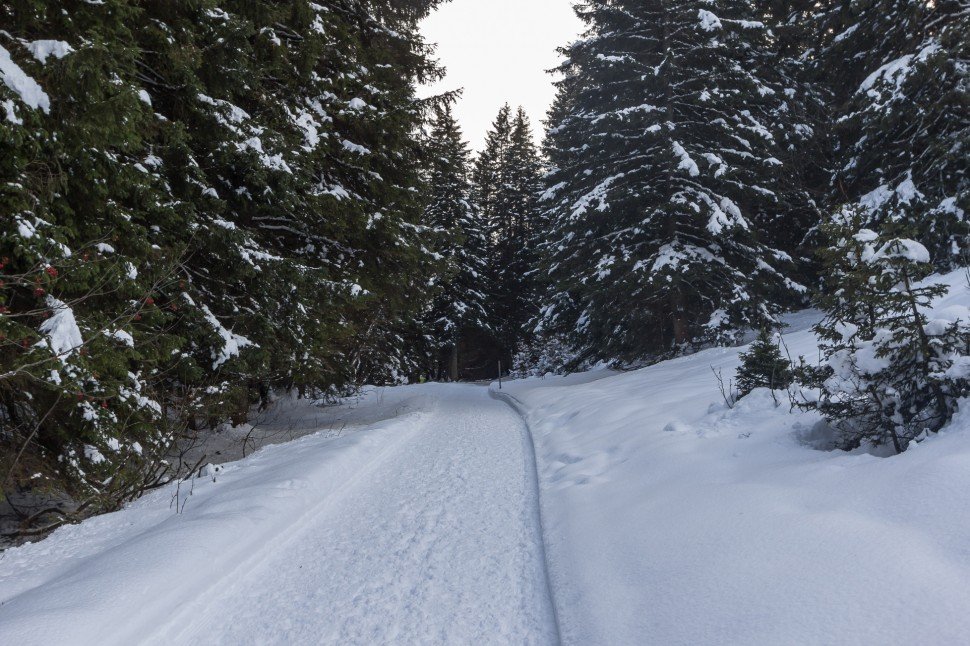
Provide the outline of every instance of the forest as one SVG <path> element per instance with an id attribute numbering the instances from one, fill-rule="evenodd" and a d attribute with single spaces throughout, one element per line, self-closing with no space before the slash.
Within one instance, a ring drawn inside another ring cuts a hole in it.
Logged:
<path id="1" fill-rule="evenodd" d="M 921 280 L 970 265 L 970 8 L 964 0 L 584 0 L 575 7 L 587 31 L 561 49 L 556 101 L 541 125 L 505 96 L 480 153 L 473 154 L 451 109 L 460 91 L 422 99 L 417 88 L 445 73 L 418 27 L 438 0 L 8 0 L 0 9 L 0 486 L 17 522 L 12 534 L 26 538 L 119 506 L 186 473 L 177 448 L 187 437 L 245 421 L 284 393 L 334 401 L 365 386 L 578 372 L 600 363 L 627 370 L 760 336 L 740 379 L 742 389 L 800 385 L 792 404 L 820 411 L 839 430 L 841 447 L 885 443 L 899 452 L 946 425 L 970 390 L 970 321 L 957 316 L 929 321 L 921 308 L 946 290 Z M 772 340 L 784 313 L 812 306 L 823 311 L 820 356 L 785 357 Z"/>

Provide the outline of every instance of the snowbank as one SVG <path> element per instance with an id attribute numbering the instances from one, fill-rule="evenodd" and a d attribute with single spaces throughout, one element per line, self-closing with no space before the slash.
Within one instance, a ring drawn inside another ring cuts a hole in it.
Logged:
<path id="1" fill-rule="evenodd" d="M 410 438 L 426 414 L 424 398 L 413 390 L 399 389 L 387 395 L 401 415 L 395 420 L 361 432 L 334 435 L 325 431 L 286 444 L 266 447 L 244 461 L 206 468 L 202 477 L 149 494 L 121 512 L 95 517 L 79 525 L 62 527 L 45 541 L 7 550 L 0 558 L 0 644 L 141 644 L 178 627 L 225 581 L 250 568 L 267 546 L 292 534 L 328 505 L 328 500 L 351 482 L 366 477 L 381 465 L 378 458 Z M 314 416 L 303 401 L 303 415 Z M 375 391 L 371 397 L 385 397 Z"/>
<path id="2" fill-rule="evenodd" d="M 783 392 L 776 402 L 768 390 L 757 390 L 730 410 L 723 403 L 710 367 L 733 376 L 741 348 L 711 350 L 633 372 L 576 384 L 553 377 L 506 383 L 503 390 L 527 416 L 536 443 L 549 567 L 565 644 L 966 644 L 970 624 L 970 401 L 945 431 L 893 458 L 820 450 L 825 441 L 814 414 L 792 413 Z M 817 343 L 809 328 L 818 315 L 803 312 L 784 336 L 794 356 L 817 357 Z M 942 279 L 952 290 L 938 305 L 938 311 L 970 304 L 964 277 L 959 271 Z"/>

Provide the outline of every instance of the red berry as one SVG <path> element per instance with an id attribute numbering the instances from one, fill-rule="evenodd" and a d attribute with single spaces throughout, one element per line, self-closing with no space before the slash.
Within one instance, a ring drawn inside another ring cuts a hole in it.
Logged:
<path id="1" fill-rule="evenodd" d="M 136 313 L 133 318 L 135 321 L 139 321 L 142 320 L 142 317 L 140 313 Z"/>
<path id="2" fill-rule="evenodd" d="M 40 297 L 45 295 L 46 291 L 42 288 L 38 287 L 33 292 L 36 297 Z"/>
<path id="3" fill-rule="evenodd" d="M 150 297 L 148 297 L 145 302 L 146 302 L 147 305 L 153 305 L 156 303 L 155 302 L 154 298 Z"/>
<path id="4" fill-rule="evenodd" d="M 51 266 L 46 268 L 46 273 L 51 277 L 57 277 L 58 275 L 58 271 L 55 267 Z"/>
<path id="5" fill-rule="evenodd" d="M 101 408 L 103 409 L 107 409 L 108 407 L 108 403 L 106 402 L 102 402 L 101 404 Z"/>

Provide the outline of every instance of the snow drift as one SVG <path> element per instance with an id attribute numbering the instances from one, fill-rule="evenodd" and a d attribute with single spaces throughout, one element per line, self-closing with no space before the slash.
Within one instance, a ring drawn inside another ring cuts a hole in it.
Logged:
<path id="1" fill-rule="evenodd" d="M 528 419 L 537 448 L 549 568 L 566 644 L 966 644 L 970 628 L 970 401 L 944 431 L 892 458 L 828 450 L 815 414 L 792 412 L 786 395 L 758 389 L 730 410 L 722 401 L 711 367 L 733 375 L 741 349 L 715 349 L 629 373 L 531 379 L 504 385 Z M 817 358 L 817 344 L 810 327 L 817 317 L 809 312 L 794 317 L 784 339 L 795 357 Z M 970 303 L 964 274 L 959 271 L 941 279 L 952 289 L 934 308 L 941 313 Z"/>

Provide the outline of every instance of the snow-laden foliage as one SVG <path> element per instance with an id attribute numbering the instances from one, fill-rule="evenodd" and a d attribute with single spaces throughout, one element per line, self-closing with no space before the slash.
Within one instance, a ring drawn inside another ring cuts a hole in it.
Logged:
<path id="1" fill-rule="evenodd" d="M 501 360 L 504 370 L 510 368 L 517 349 L 529 339 L 524 327 L 536 310 L 536 296 L 533 271 L 536 263 L 535 246 L 537 236 L 544 235 L 538 203 L 541 167 L 539 155 L 533 140 L 531 125 L 525 112 L 521 107 L 514 113 L 506 104 L 500 110 L 487 135 L 485 148 L 476 160 L 474 171 L 474 195 L 484 218 L 489 246 L 486 270 L 488 319 L 492 334 L 485 360 L 490 366 Z"/>
<path id="2" fill-rule="evenodd" d="M 796 301 L 805 289 L 796 281 L 793 261 L 785 250 L 772 247 L 771 235 L 785 228 L 784 240 L 798 239 L 799 222 L 784 217 L 793 209 L 811 209 L 805 194 L 789 189 L 793 175 L 784 160 L 793 158 L 788 131 L 812 132 L 807 124 L 792 123 L 797 88 L 789 88 L 771 56 L 774 39 L 755 2 L 581 2 L 577 10 L 588 26 L 585 36 L 565 50 L 559 101 L 549 123 L 547 150 L 552 167 L 543 198 L 550 226 L 542 274 L 548 274 L 550 293 L 539 323 L 542 332 L 566 334 L 583 358 L 636 359 L 698 344 L 736 340 L 744 329 L 769 324 L 782 304 Z"/>
<path id="3" fill-rule="evenodd" d="M 866 225 L 875 230 L 888 223 L 913 225 L 918 229 L 917 239 L 929 249 L 933 265 L 942 270 L 966 265 L 970 232 L 970 180 L 967 161 L 970 142 L 970 68 L 967 63 L 970 56 L 970 10 L 964 0 L 878 0 L 870 2 L 819 2 L 817 33 L 823 35 L 823 45 L 812 54 L 819 83 L 830 91 L 837 136 L 833 180 L 835 204 L 850 200 L 866 209 Z"/>
<path id="4" fill-rule="evenodd" d="M 440 74 L 417 32 L 417 21 L 437 2 L 392 0 L 133 2 L 129 0 L 27 0 L 0 6 L 0 424 L 0 475 L 3 491 L 64 491 L 78 504 L 59 510 L 69 515 L 113 507 L 156 481 L 162 458 L 181 429 L 246 417 L 250 405 L 276 388 L 327 389 L 349 383 L 361 375 L 400 373 L 407 360 L 386 352 L 369 354 L 423 307 L 436 262 L 422 224 L 423 185 L 417 136 L 423 109 L 414 92 L 417 82 Z"/>
<path id="5" fill-rule="evenodd" d="M 437 109 L 426 147 L 429 170 L 428 180 L 430 199 L 424 214 L 425 224 L 439 233 L 442 260 L 447 266 L 438 281 L 438 293 L 425 319 L 425 327 L 431 337 L 428 372 L 435 377 L 447 376 L 451 379 L 459 378 L 461 365 L 467 364 L 466 353 L 475 351 L 474 344 L 489 328 L 486 309 L 488 287 L 486 269 L 488 242 L 481 211 L 472 200 L 471 168 L 470 153 L 449 104 Z"/>
<path id="6" fill-rule="evenodd" d="M 824 359 L 822 367 L 809 371 L 809 384 L 818 387 L 818 398 L 808 397 L 808 407 L 816 407 L 840 433 L 843 447 L 891 444 L 897 452 L 943 427 L 955 413 L 958 401 L 970 393 L 970 310 L 965 306 L 936 311 L 932 319 L 926 314 L 931 304 L 947 293 L 947 287 L 938 283 L 922 285 L 918 282 L 930 272 L 930 252 L 915 240 L 884 235 L 858 226 L 869 213 L 849 210 L 845 216 L 827 225 L 825 232 L 832 239 L 832 246 L 826 250 L 828 291 L 821 301 L 828 317 L 817 327 Z"/>

